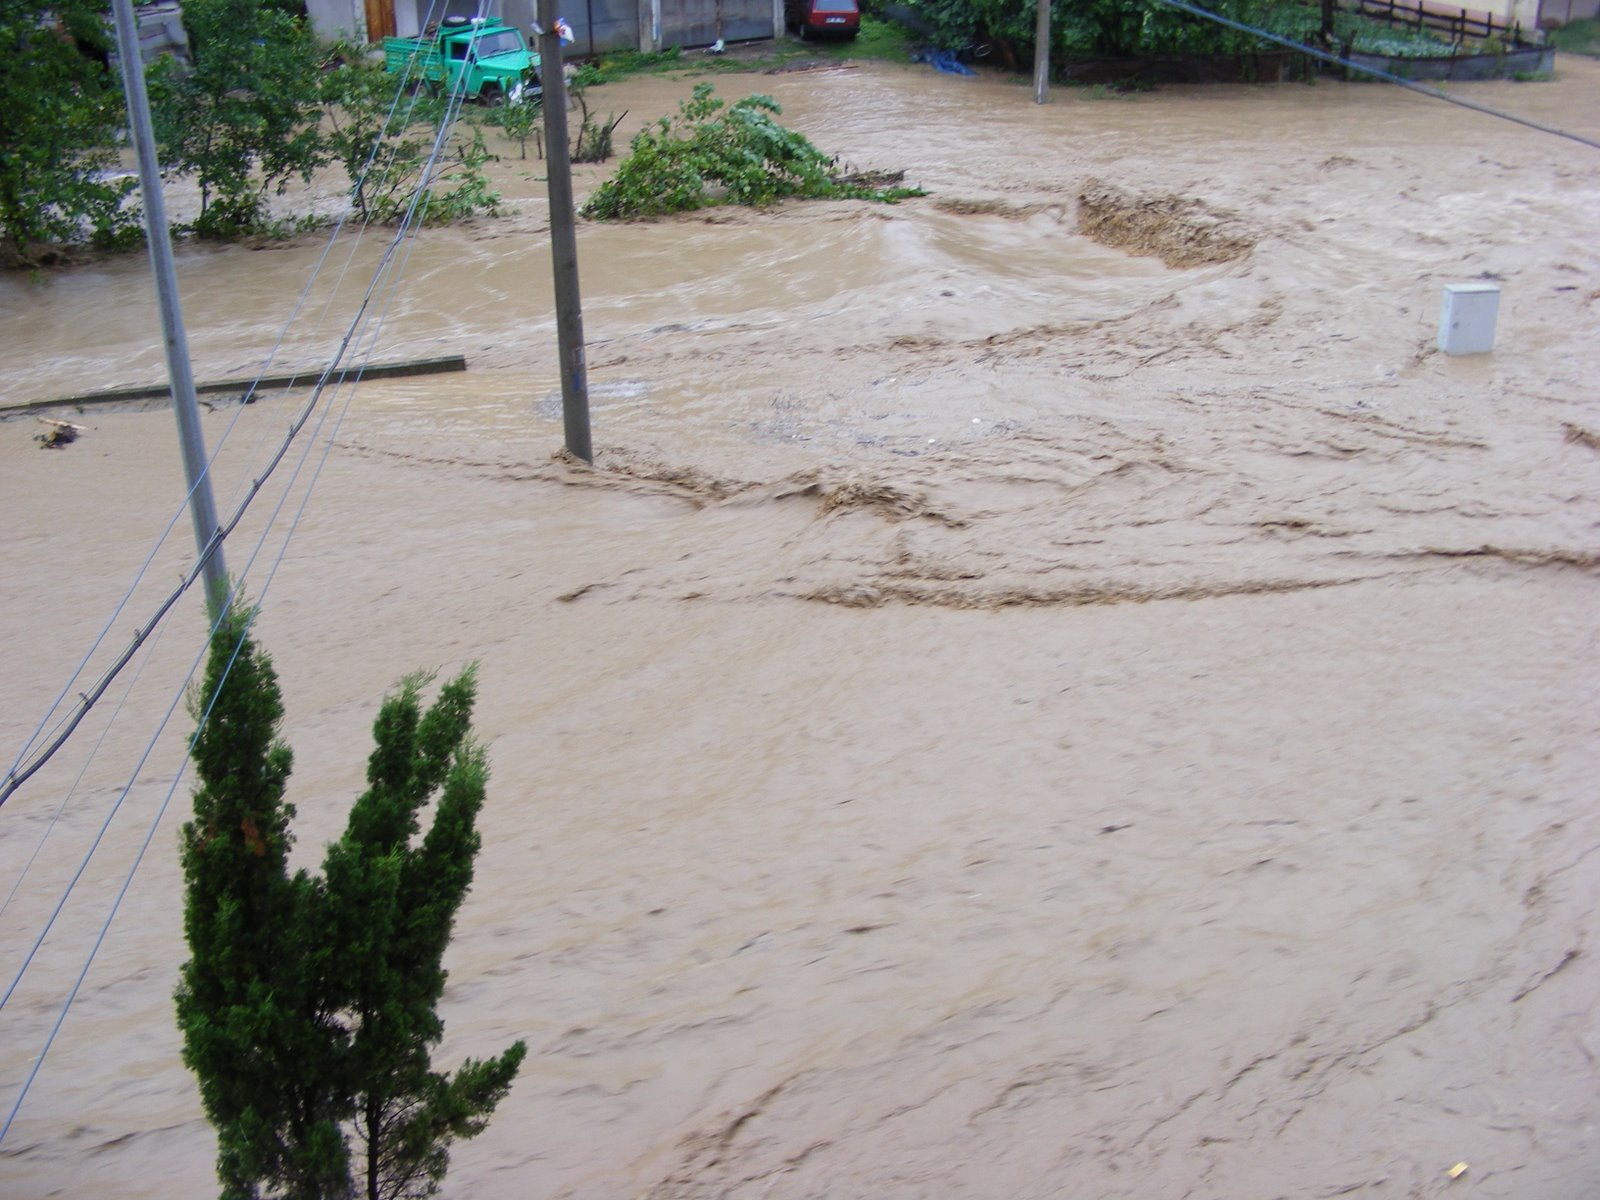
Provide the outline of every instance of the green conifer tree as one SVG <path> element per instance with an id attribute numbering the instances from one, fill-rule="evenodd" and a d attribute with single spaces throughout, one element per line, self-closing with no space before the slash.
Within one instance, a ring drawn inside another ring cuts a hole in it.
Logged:
<path id="1" fill-rule="evenodd" d="M 190 752 L 197 775 L 193 819 L 182 829 L 181 858 L 187 884 L 185 927 L 192 958 L 183 966 L 176 1001 L 186 1063 L 199 1079 L 203 1106 L 219 1137 L 218 1172 L 224 1200 L 257 1197 L 263 1189 L 295 1198 L 342 1194 L 330 1187 L 349 1175 L 348 1154 L 338 1125 L 349 1104 L 335 1073 L 344 1037 L 307 970 L 304 950 L 311 882 L 287 873 L 293 808 L 284 798 L 293 755 L 277 734 L 284 711 L 275 670 L 247 633 L 253 613 L 235 609 L 213 633 L 205 682 L 193 705 L 199 726 Z"/>
<path id="2" fill-rule="evenodd" d="M 526 1055 L 520 1040 L 497 1058 L 466 1062 L 452 1077 L 433 1071 L 429 1055 L 444 1033 L 437 1007 L 446 981 L 442 961 L 460 904 L 470 888 L 487 773 L 483 751 L 469 739 L 475 682 L 470 669 L 446 686 L 425 715 L 421 708 L 422 677 L 407 679 L 379 710 L 367 792 L 353 806 L 345 834 L 329 847 L 322 877 L 287 872 L 293 810 L 284 797 L 293 758 L 277 734 L 283 709 L 275 671 L 248 634 L 251 613 L 234 611 L 213 636 L 205 685 L 196 702 L 194 819 L 182 831 L 182 860 L 188 888 L 185 924 L 192 958 L 183 967 L 176 1001 L 186 1063 L 198 1076 L 205 1111 L 218 1132 L 222 1200 L 343 1200 L 359 1193 L 376 1200 L 432 1195 L 444 1175 L 451 1141 L 481 1132 Z M 432 824 L 418 843 L 421 811 L 437 793 Z M 354 1165 L 349 1149 L 352 1132 L 359 1143 Z"/>
<path id="3" fill-rule="evenodd" d="M 441 964 L 459 906 L 470 887 L 480 837 L 474 824 L 485 797 L 487 766 L 483 751 L 469 739 L 476 679 L 470 669 L 443 687 L 435 704 L 423 715 L 419 696 L 427 677 L 411 676 L 383 705 L 375 724 L 367 791 L 352 808 L 345 834 L 328 851 L 324 873 L 327 910 L 337 923 L 339 999 L 351 1018 L 358 1189 L 370 1200 L 433 1195 L 446 1169 L 450 1141 L 476 1135 L 508 1089 L 526 1052 L 520 1040 L 496 1059 L 468 1062 L 452 1077 L 431 1070 L 430 1053 L 444 1033 L 437 1009 L 447 976 Z M 419 842 L 419 812 L 437 792 L 432 824 Z"/>

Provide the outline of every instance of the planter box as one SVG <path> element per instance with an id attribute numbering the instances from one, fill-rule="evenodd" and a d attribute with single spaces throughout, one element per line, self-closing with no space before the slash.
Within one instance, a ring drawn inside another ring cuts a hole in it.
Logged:
<path id="1" fill-rule="evenodd" d="M 1402 79 L 1417 81 L 1480 81 L 1549 74 L 1554 70 L 1555 50 L 1543 47 L 1525 47 L 1499 54 L 1467 55 L 1440 57 L 1394 57 L 1350 52 L 1343 56 L 1348 63 L 1382 71 Z M 1346 70 L 1348 79 L 1373 78 L 1363 72 Z"/>
<path id="2" fill-rule="evenodd" d="M 1079 59 L 1063 63 L 1054 74 L 1060 82 L 1112 85 L 1134 83 L 1145 85 L 1191 83 L 1279 82 L 1289 77 L 1292 63 L 1298 56 L 1287 50 L 1231 55 L 1168 55 L 1121 59 Z"/>

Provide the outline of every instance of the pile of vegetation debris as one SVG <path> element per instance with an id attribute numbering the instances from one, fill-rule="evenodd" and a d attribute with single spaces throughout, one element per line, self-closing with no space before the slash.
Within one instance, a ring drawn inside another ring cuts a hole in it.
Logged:
<path id="1" fill-rule="evenodd" d="M 1079 232 L 1099 243 L 1138 255 L 1158 257 L 1170 268 L 1184 268 L 1236 260 L 1249 252 L 1258 241 L 1235 214 L 1213 208 L 1196 199 L 1170 194 L 1151 196 L 1133 193 L 1096 179 L 1085 182 L 1078 199 Z"/>

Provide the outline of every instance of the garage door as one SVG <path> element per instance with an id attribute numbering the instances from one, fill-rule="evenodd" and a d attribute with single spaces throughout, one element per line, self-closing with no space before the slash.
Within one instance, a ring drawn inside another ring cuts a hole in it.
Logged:
<path id="1" fill-rule="evenodd" d="M 609 50 L 636 49 L 639 44 L 639 0 L 562 0 L 560 7 L 574 33 L 574 43 L 566 48 L 566 57 L 590 57 Z"/>
<path id="2" fill-rule="evenodd" d="M 729 41 L 774 37 L 772 0 L 677 0 L 664 0 L 661 37 L 663 47 L 678 46 L 689 48 L 710 45 L 719 38 Z"/>

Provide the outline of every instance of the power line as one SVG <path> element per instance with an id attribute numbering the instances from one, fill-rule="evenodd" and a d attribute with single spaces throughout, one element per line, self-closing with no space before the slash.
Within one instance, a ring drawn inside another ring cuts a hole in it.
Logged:
<path id="1" fill-rule="evenodd" d="M 367 318 L 368 309 L 372 298 L 385 276 L 392 273 L 393 281 L 390 288 L 388 298 L 383 307 L 385 312 L 392 301 L 400 279 L 403 274 L 403 264 L 401 270 L 390 272 L 393 265 L 393 251 L 416 226 L 419 212 L 425 213 L 428 193 L 429 174 L 447 140 L 449 120 L 440 126 L 425 169 L 425 183 L 413 197 L 405 217 L 372 280 L 340 347 L 339 354 L 320 379 L 314 396 L 303 412 L 266 471 L 256 481 L 254 486 L 239 507 L 223 536 L 232 532 L 243 515 L 244 511 L 259 492 L 266 479 L 281 461 L 287 451 L 288 446 L 303 427 L 318 404 L 322 391 L 336 367 Z M 147 626 L 139 634 L 134 644 L 113 669 L 101 681 L 92 695 L 85 695 L 83 703 L 70 725 L 38 759 L 25 771 L 15 779 L 12 789 L 40 766 L 45 758 L 61 745 L 72 732 L 109 685 L 111 679 L 126 663 L 133 653 L 148 635 L 186 587 L 194 581 L 195 575 L 192 571 L 176 591 L 170 595 L 167 602 Z M 0 1000 L 0 1008 L 4 1007 L 20 981 L 41 945 L 94 854 L 121 805 L 122 800 L 126 798 L 126 790 L 114 806 L 91 845 L 89 850 L 56 906 L 45 926 L 26 957 L 15 979 Z M 253 565 L 271 532 L 271 528 L 282 510 L 283 504 L 288 497 L 288 489 L 292 488 L 306 460 L 309 448 L 301 457 L 300 464 L 291 475 L 284 493 L 264 528 L 256 549 L 250 556 L 249 565 Z M 316 481 L 325 462 L 332 444 L 330 440 L 311 482 L 308 486 L 290 529 L 286 535 L 278 556 L 277 562 L 281 563 L 282 558 L 305 510 Z M 375 348 L 377 336 L 381 332 L 382 318 L 380 316 L 365 354 L 368 358 Z M 329 410 L 324 410 L 323 418 L 318 425 L 319 432 L 327 418 Z M 339 419 L 341 423 L 345 412 L 348 408 L 348 395 Z M 319 263 L 317 269 L 326 261 L 326 250 Z M 300 301 L 302 305 L 307 292 L 303 290 Z M 392 105 L 390 111 L 392 115 L 397 105 Z M 454 117 L 454 110 L 451 111 L 451 122 Z M 369 156 L 369 169 L 373 158 Z M 238 584 L 233 586 L 236 593 Z M 272 574 L 276 571 L 275 563 Z M 165 719 L 161 724 L 164 729 Z M 229 595 L 230 602 L 233 593 Z M 247 564 L 246 571 L 250 568 Z M 47 827 L 46 837 L 49 831 Z M 36 848 L 35 858 L 38 852 Z"/>
<path id="2" fill-rule="evenodd" d="M 136 631 L 133 641 L 87 692 L 82 692 L 72 711 L 58 723 L 47 747 L 28 760 L 29 752 L 38 741 L 52 713 L 56 712 L 119 616 L 182 513 L 182 506 L 176 511 L 101 632 L 36 729 L 24 745 L 0 785 L 0 807 L 65 744 L 110 685 L 194 581 L 196 572 L 192 569 L 158 607 L 154 615 Z M 322 391 L 350 345 L 348 333 L 320 378 L 301 418 L 294 425 L 264 472 L 257 476 L 226 527 L 219 530 L 215 540 L 218 547 L 231 533 L 321 398 Z M 256 383 L 268 371 L 305 303 L 352 211 L 348 204 L 331 232 L 328 241 L 279 336 L 257 374 Z M 403 128 L 415 107 L 414 97 L 403 121 L 395 122 L 416 60 L 414 55 L 402 74 L 379 136 L 375 138 L 357 183 L 364 184 L 392 127 Z M 208 475 L 244 408 L 241 404 L 205 466 Z M 448 131 L 459 112 L 463 72 L 440 130 Z M 340 283 L 348 273 L 368 224 L 364 221 L 339 274 Z M 337 284 L 319 319 L 319 326 L 326 320 L 338 290 Z M 444 139 L 436 138 L 427 166 L 432 168 Z M 380 184 L 394 166 L 392 155 L 379 177 Z M 410 212 L 400 226 L 400 237 L 410 228 Z M 356 318 L 357 323 L 371 294 L 370 287 Z M 440 0 L 433 0 L 427 15 L 430 20 Z M 246 392 L 247 399 L 254 393 L 256 382 Z M 197 564 L 203 571 L 204 555 Z M 426 175 L 424 187 L 432 180 Z"/>
<path id="3" fill-rule="evenodd" d="M 405 216 L 386 250 L 334 360 L 318 382 L 313 398 L 274 457 L 267 471 L 257 480 L 227 528 L 219 536 L 224 537 L 233 530 L 249 503 L 259 492 L 265 480 L 282 460 L 292 439 L 304 426 L 320 401 L 323 390 L 340 359 L 349 348 L 362 324 L 366 321 L 372 298 L 385 278 L 389 280 L 388 295 L 379 310 L 364 354 L 369 357 L 373 352 L 390 304 L 395 296 L 409 258 L 409 250 L 396 267 L 394 252 L 416 228 L 426 212 L 436 168 L 443 148 L 447 144 L 449 130 L 459 109 L 460 98 L 457 94 L 449 107 L 447 116 L 436 133 L 435 141 L 423 170 L 423 183 L 412 197 Z M 123 884 L 117 895 L 82 968 L 7 1118 L 4 1126 L 0 1128 L 0 1141 L 4 1138 L 16 1116 L 79 991 L 91 965 L 106 937 L 113 920 L 182 777 L 187 760 L 186 756 L 156 814 Z M 151 740 L 139 764 L 112 810 L 73 881 L 68 887 L 39 940 L 43 940 L 98 846 L 101 837 L 130 791 L 140 769 L 153 751 L 156 743 L 178 705 L 187 686 L 209 649 L 209 641 L 190 669 Z M 354 387 L 346 378 L 341 381 L 353 389 L 346 393 L 344 404 L 339 407 L 332 432 L 325 441 L 323 451 L 268 573 L 261 594 L 263 599 L 285 556 L 289 545 L 303 517 L 322 470 L 326 464 L 339 428 L 348 410 Z M 259 556 L 293 486 L 310 454 L 311 443 L 307 443 L 297 465 L 245 568 L 246 573 Z M 33 956 L 31 951 L 28 960 L 0 1003 L 1 1008 L 15 989 Z M 335 406 L 329 403 L 317 425 L 317 433 L 320 434 Z M 198 725 L 202 729 L 216 698 L 214 693 Z M 243 578 L 242 574 L 228 598 L 230 605 Z M 194 581 L 195 575 L 191 572 L 180 591 Z M 228 673 L 226 669 L 221 680 L 225 682 Z"/>
<path id="4" fill-rule="evenodd" d="M 219 528 L 214 541 L 219 546 L 232 534 L 248 508 L 261 491 L 270 476 L 282 461 L 292 443 L 322 400 L 323 391 L 349 350 L 355 336 L 378 283 L 389 268 L 391 259 L 396 246 L 410 233 L 416 219 L 419 198 L 426 194 L 435 177 L 435 168 L 461 107 L 466 81 L 466 72 L 462 72 L 447 104 L 445 117 L 440 123 L 422 174 L 422 185 L 411 199 L 411 203 L 395 234 L 384 252 L 384 256 L 374 271 L 373 281 L 363 296 L 354 318 L 330 361 L 318 378 L 309 401 L 290 427 L 290 431 L 280 444 L 264 470 L 253 481 L 227 523 Z M 205 568 L 205 558 L 202 557 L 171 592 L 166 597 L 149 620 L 134 633 L 133 641 L 128 646 L 88 691 L 80 693 L 80 697 L 69 715 L 56 726 L 58 732 L 44 748 L 28 761 L 26 767 L 21 763 L 38 737 L 37 731 L 29 740 L 16 761 L 0 783 L 0 806 L 4 805 L 7 800 L 52 757 L 72 736 L 99 699 L 106 694 L 106 690 L 133 658 L 160 621 L 168 614 Z M 400 77 L 394 99 L 384 120 L 384 131 L 375 139 L 358 182 L 364 182 L 378 156 L 379 152 L 400 107 L 400 98 L 406 94 L 406 83 L 410 82 L 412 68 L 417 56 L 413 57 Z M 335 226 L 328 242 L 328 250 L 324 251 L 298 301 L 283 332 L 280 336 L 272 354 L 276 354 L 282 345 L 286 335 L 286 331 L 301 310 L 310 292 L 310 287 L 325 263 L 330 251 L 349 218 L 349 207 Z M 59 697 L 51 710 L 59 706 L 77 678 L 77 674 L 81 674 L 84 667 L 80 666 Z M 346 260 L 346 266 L 341 273 L 341 280 L 349 270 L 350 262 L 354 261 L 355 252 L 360 244 L 360 237 L 350 250 Z M 257 376 L 258 381 L 273 361 L 270 354 Z M 104 631 L 90 649 L 90 657 L 104 639 Z M 384 173 L 394 169 L 394 157 L 390 156 L 390 160 L 384 166 Z M 163 542 L 171 529 L 171 522 L 161 536 Z M 144 572 L 142 569 L 133 581 L 136 587 Z M 410 113 L 414 108 L 414 101 L 406 111 L 406 117 L 410 117 Z M 118 605 L 117 613 L 112 614 L 112 622 L 122 609 L 122 605 Z M 254 384 L 252 384 L 245 397 L 254 393 Z M 222 446 L 218 442 L 218 450 L 213 455 L 213 463 Z M 367 221 L 362 223 L 362 234 L 365 234 Z M 477 32 L 478 26 L 474 26 L 474 40 L 477 40 Z M 379 181 L 387 177 L 387 174 L 380 174 Z M 328 307 L 333 303 L 333 298 L 329 298 Z M 323 312 L 323 321 L 326 317 L 326 308 Z M 173 523 L 179 519 L 174 514 Z M 371 356 L 371 348 L 365 355 Z M 40 722 L 40 730 L 43 730 L 43 722 Z M 154 549 L 150 557 L 154 558 Z M 109 631 L 110 622 L 106 622 Z M 160 549 L 159 541 L 156 549 Z M 85 655 L 85 665 L 88 659 Z"/>
<path id="5" fill-rule="evenodd" d="M 5 900 L 0 906 L 0 915 L 3 915 L 18 891 L 58 823 L 68 804 L 76 792 L 105 739 L 121 713 L 150 659 L 146 658 L 133 675 L 95 744 L 86 757 L 78 774 L 57 805 L 28 860 L 24 865 Z M 54 919 L 54 913 L 29 955 L 29 961 L 47 933 Z M 27 963 L 23 963 L 22 971 L 26 971 Z M 63 895 L 62 904 L 67 898 Z M 5 1001 L 0 1001 L 1 1008 Z"/>
<path id="6" fill-rule="evenodd" d="M 108 933 L 113 920 L 132 883 L 134 876 L 146 853 L 158 827 L 183 775 L 183 766 L 181 766 L 157 811 L 156 816 L 117 894 L 85 961 L 83 966 L 76 978 L 43 1046 L 21 1088 L 15 1101 L 6 1118 L 4 1125 L 0 1127 L 0 1142 L 4 1141 L 37 1075 L 77 996 L 93 962 Z M 148 759 L 155 746 L 155 742 L 171 717 L 181 699 L 184 689 L 180 688 L 177 696 L 166 712 L 155 735 L 136 767 L 132 777 L 113 808 L 113 816 L 131 789 L 138 772 Z M 220 692 L 220 681 L 218 690 L 209 700 L 204 714 L 189 742 L 191 750 L 206 719 L 214 707 Z M 200 652 L 185 678 L 184 688 L 209 652 L 209 638 L 206 645 Z M 228 663 L 230 669 L 245 641 L 242 636 L 240 641 Z M 225 682 L 227 670 L 222 677 Z M 87 867 L 87 856 L 83 864 Z M 6 993 L 7 1000 L 12 991 Z M 106 824 L 110 824 L 109 815 Z M 18 981 L 22 978 L 19 972 Z M 14 981 L 12 989 L 17 985 Z M 250 619 L 253 622 L 253 613 Z"/>
<path id="7" fill-rule="evenodd" d="M 1264 39 L 1332 64 L 1362 72 L 1412 91 L 1487 115 L 1600 150 L 1600 142 L 1582 135 L 1459 97 L 1376 68 L 1343 58 L 1254 26 L 1243 23 L 1199 7 L 1184 0 L 1160 0 L 1165 4 L 1185 12 Z"/>

